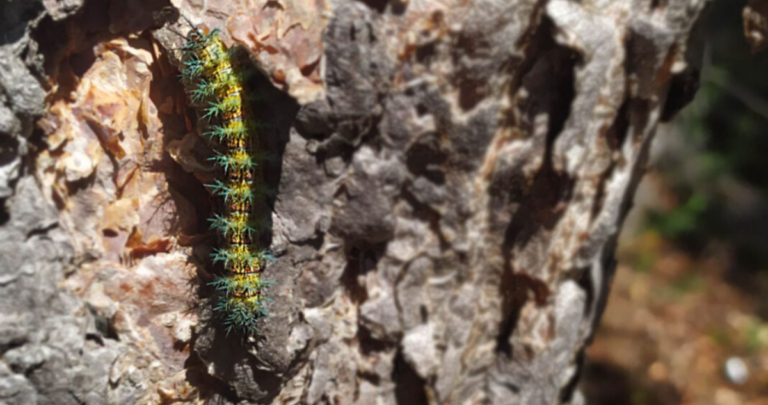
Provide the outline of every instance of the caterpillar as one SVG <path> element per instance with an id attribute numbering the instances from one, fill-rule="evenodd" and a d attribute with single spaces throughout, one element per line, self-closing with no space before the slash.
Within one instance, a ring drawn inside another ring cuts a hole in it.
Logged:
<path id="1" fill-rule="evenodd" d="M 217 29 L 208 33 L 190 23 L 191 28 L 181 49 L 182 59 L 182 82 L 189 99 L 206 127 L 202 134 L 215 147 L 211 159 L 221 177 L 206 186 L 218 200 L 219 210 L 209 221 L 213 230 L 219 235 L 219 245 L 212 254 L 212 262 L 224 268 L 211 284 L 216 290 L 214 311 L 222 317 L 228 333 L 234 330 L 244 333 L 255 331 L 259 320 L 267 315 L 265 290 L 271 284 L 262 278 L 262 271 L 271 258 L 259 245 L 259 235 L 265 227 L 263 198 L 265 191 L 260 164 L 263 159 L 258 147 L 258 126 L 253 118 L 247 82 L 254 69 L 249 65 L 250 59 L 236 48 L 227 48 L 220 38 Z"/>

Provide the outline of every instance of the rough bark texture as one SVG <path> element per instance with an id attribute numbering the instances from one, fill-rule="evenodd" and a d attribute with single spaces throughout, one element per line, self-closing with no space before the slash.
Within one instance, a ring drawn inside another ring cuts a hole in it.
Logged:
<path id="1" fill-rule="evenodd" d="M 304 404 L 442 403 L 548 404 L 584 402 L 576 390 L 583 354 L 603 310 L 613 270 L 616 238 L 644 168 L 648 148 L 659 120 L 673 115 L 695 92 L 695 68 L 686 61 L 688 35 L 706 0 L 512 0 L 436 1 L 259 0 L 242 7 L 223 1 L 175 3 L 192 20 L 223 31 L 227 41 L 248 47 L 267 75 L 259 115 L 266 123 L 264 147 L 278 157 L 267 168 L 267 181 L 277 190 L 270 241 L 278 260 L 265 271 L 273 281 L 271 315 L 257 337 L 243 340 L 217 327 L 206 304 L 211 238 L 204 236 L 209 197 L 200 183 L 212 175 L 177 82 L 174 51 L 175 34 L 156 25 L 153 14 L 164 5 L 151 1 L 43 1 L 0 2 L 3 40 L 0 46 L 0 215 L 0 404 L 112 404 L 192 402 Z"/>

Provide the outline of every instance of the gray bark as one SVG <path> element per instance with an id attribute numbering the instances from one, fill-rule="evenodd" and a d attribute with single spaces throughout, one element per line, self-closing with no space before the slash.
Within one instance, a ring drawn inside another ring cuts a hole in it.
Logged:
<path id="1" fill-rule="evenodd" d="M 272 281 L 270 315 L 258 335 L 247 340 L 223 333 L 205 305 L 209 239 L 200 235 L 198 220 L 210 211 L 198 178 L 209 176 L 199 157 L 199 137 L 185 125 L 173 65 L 173 33 L 164 29 L 149 34 L 158 5 L 142 2 L 2 1 L 0 72 L 0 307 L 0 404 L 131 404 L 217 401 L 221 403 L 583 404 L 576 388 L 587 346 L 598 324 L 613 274 L 616 239 L 640 178 L 656 125 L 683 106 L 695 90 L 695 66 L 686 61 L 688 36 L 706 0 L 605 0 L 345 1 L 261 1 L 237 15 L 230 2 L 208 2 L 206 11 L 186 4 L 181 13 L 212 28 L 222 28 L 228 42 L 246 45 L 277 90 L 265 87 L 266 147 L 279 158 L 267 166 L 267 180 L 276 188 L 270 246 L 277 258 L 264 275 Z"/>

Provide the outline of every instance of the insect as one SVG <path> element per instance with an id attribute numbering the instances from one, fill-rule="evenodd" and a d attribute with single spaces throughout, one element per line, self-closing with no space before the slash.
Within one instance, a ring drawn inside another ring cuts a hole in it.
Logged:
<path id="1" fill-rule="evenodd" d="M 255 331 L 259 320 L 267 315 L 266 305 L 269 300 L 265 295 L 266 288 L 271 284 L 262 278 L 262 271 L 271 258 L 259 245 L 259 235 L 265 227 L 263 198 L 265 193 L 260 165 L 263 157 L 258 148 L 258 130 L 248 94 L 248 78 L 252 71 L 247 56 L 240 54 L 236 48 L 227 48 L 220 38 L 217 30 L 207 32 L 191 24 L 182 49 L 182 81 L 192 105 L 203 119 L 205 129 L 202 134 L 215 146 L 214 156 L 210 158 L 217 167 L 218 179 L 207 187 L 219 200 L 220 209 L 210 220 L 212 229 L 219 235 L 220 243 L 212 255 L 213 263 L 222 265 L 224 271 L 211 283 L 219 293 L 214 309 L 222 316 L 228 332 L 234 330 L 244 333 Z"/>

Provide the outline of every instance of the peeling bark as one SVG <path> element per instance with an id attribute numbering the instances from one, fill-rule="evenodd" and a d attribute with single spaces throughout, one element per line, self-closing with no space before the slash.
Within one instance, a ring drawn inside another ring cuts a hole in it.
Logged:
<path id="1" fill-rule="evenodd" d="M 577 386 L 585 350 L 599 322 L 614 272 L 616 239 L 642 173 L 657 123 L 674 115 L 695 93 L 695 65 L 686 60 L 689 33 L 707 0 L 516 0 L 435 1 L 257 0 L 241 11 L 233 2 L 209 1 L 205 10 L 183 1 L 181 12 L 194 22 L 221 29 L 227 43 L 247 47 L 265 73 L 257 115 L 265 120 L 264 147 L 277 157 L 265 167 L 266 181 L 276 190 L 269 241 L 277 259 L 264 273 L 272 281 L 270 314 L 258 336 L 245 340 L 218 329 L 205 303 L 211 271 L 207 257 L 213 242 L 204 231 L 211 204 L 202 184 L 213 175 L 176 79 L 175 34 L 154 22 L 161 5 L 146 1 L 80 3 L 73 0 L 2 4 L 4 41 L 0 48 L 0 195 L 5 207 L 0 216 L 0 402 L 13 403 L 217 403 L 338 404 L 400 403 L 583 404 Z"/>

